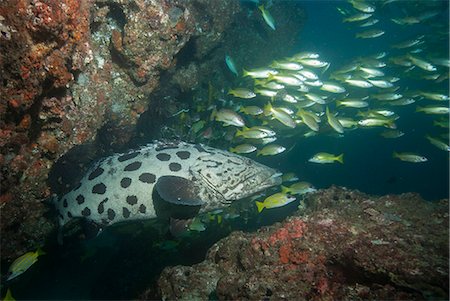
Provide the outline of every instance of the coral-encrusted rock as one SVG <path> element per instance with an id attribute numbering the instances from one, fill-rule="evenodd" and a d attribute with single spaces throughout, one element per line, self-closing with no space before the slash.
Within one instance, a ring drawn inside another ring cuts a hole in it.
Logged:
<path id="1" fill-rule="evenodd" d="M 235 232 L 217 243 L 209 250 L 205 261 L 190 268 L 177 266 L 164 269 L 159 281 L 159 288 L 163 299 L 207 299 L 212 296 L 221 300 L 229 299 L 250 300 L 272 299 L 305 300 L 380 299 L 403 299 L 420 300 L 428 297 L 448 299 L 448 200 L 432 203 L 423 200 L 416 194 L 406 194 L 395 196 L 373 197 L 354 191 L 333 187 L 308 196 L 305 202 L 307 207 L 281 223 L 261 229 L 256 233 Z M 190 285 L 188 279 L 194 280 Z"/>
<path id="2" fill-rule="evenodd" d="M 181 296 L 187 300 L 206 300 L 209 294 L 215 290 L 216 284 L 220 276 L 220 272 L 213 266 L 207 263 L 202 263 L 195 266 L 195 269 L 191 267 L 181 267 L 175 270 L 165 270 L 165 277 L 162 277 L 159 284 L 161 286 L 170 286 L 173 279 L 176 279 L 177 285 L 171 293 L 172 294 L 166 296 L 167 300 L 177 300 Z M 190 290 L 194 285 L 199 290 Z M 147 299 L 144 294 L 141 298 Z"/>
<path id="3" fill-rule="evenodd" d="M 47 210 L 40 200 L 49 196 L 50 191 L 45 182 L 53 159 L 71 147 L 70 139 L 67 138 L 77 126 L 64 122 L 64 114 L 72 108 L 70 98 L 65 98 L 66 89 L 74 79 L 73 73 L 85 66 L 85 61 L 76 61 L 71 58 L 77 55 L 87 58 L 90 48 L 88 41 L 89 31 L 89 1 L 70 0 L 52 1 L 24 0 L 3 1 L 0 7 L 0 68 L 1 72 L 0 91 L 0 125 L 1 209 L 1 232 L 2 258 L 15 257 L 43 242 L 45 236 L 53 226 L 42 214 Z"/>

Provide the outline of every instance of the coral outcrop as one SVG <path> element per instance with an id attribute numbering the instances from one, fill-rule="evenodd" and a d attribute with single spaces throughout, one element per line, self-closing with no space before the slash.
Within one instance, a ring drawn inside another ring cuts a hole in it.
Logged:
<path id="1" fill-rule="evenodd" d="M 163 300 L 185 299 L 254 300 L 284 299 L 291 300 L 382 300 L 421 300 L 425 298 L 448 299 L 448 200 L 432 203 L 425 201 L 415 194 L 392 195 L 376 197 L 345 189 L 333 187 L 307 196 L 301 209 L 281 223 L 260 229 L 255 233 L 234 232 L 214 245 L 208 252 L 205 261 L 192 267 L 178 266 L 165 268 L 159 280 L 159 288 Z"/>

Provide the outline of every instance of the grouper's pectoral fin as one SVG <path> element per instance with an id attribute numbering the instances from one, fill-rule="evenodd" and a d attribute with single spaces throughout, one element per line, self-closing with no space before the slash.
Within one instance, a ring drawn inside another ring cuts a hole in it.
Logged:
<path id="1" fill-rule="evenodd" d="M 156 190 L 161 198 L 165 201 L 169 203 L 177 205 L 197 206 L 201 206 L 206 203 L 202 200 L 201 200 L 199 195 L 199 191 L 196 185 L 190 180 L 181 177 L 173 176 L 164 176 L 159 178 L 155 186 Z"/>

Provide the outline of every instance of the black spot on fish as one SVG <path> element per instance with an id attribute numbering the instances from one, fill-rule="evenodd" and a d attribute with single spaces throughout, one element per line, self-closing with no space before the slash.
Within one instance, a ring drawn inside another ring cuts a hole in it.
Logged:
<path id="1" fill-rule="evenodd" d="M 106 192 L 106 188 L 105 184 L 101 183 L 94 185 L 92 189 L 92 193 L 99 194 L 104 194 Z"/>
<path id="2" fill-rule="evenodd" d="M 146 206 L 142 204 L 139 206 L 139 212 L 142 213 L 146 213 Z"/>
<path id="3" fill-rule="evenodd" d="M 121 162 L 132 159 L 139 155 L 141 153 L 137 152 L 133 152 L 131 153 L 125 154 L 118 157 L 118 161 Z"/>
<path id="4" fill-rule="evenodd" d="M 222 163 L 215 160 L 207 159 L 202 159 L 201 161 L 205 163 L 210 163 L 212 164 L 207 164 L 207 167 L 217 167 L 221 165 L 222 165 Z"/>
<path id="5" fill-rule="evenodd" d="M 87 207 L 86 207 L 82 210 L 81 214 L 84 216 L 90 216 L 91 212 L 91 210 Z"/>
<path id="6" fill-rule="evenodd" d="M 131 163 L 124 168 L 124 171 L 134 171 L 140 168 L 142 164 L 142 162 L 136 161 L 132 163 Z"/>
<path id="7" fill-rule="evenodd" d="M 176 155 L 181 159 L 184 160 L 189 158 L 190 156 L 190 152 L 186 151 L 178 151 L 177 153 L 176 151 Z"/>
<path id="8" fill-rule="evenodd" d="M 131 205 L 135 205 L 136 204 L 138 200 L 136 196 L 134 195 L 130 195 L 132 196 L 127 196 L 126 201 L 127 203 Z"/>
<path id="9" fill-rule="evenodd" d="M 59 217 L 60 219 L 64 219 L 64 216 L 60 213 L 59 212 Z"/>
<path id="10" fill-rule="evenodd" d="M 67 216 L 70 218 L 74 217 L 73 216 L 69 210 L 67 213 Z"/>
<path id="11" fill-rule="evenodd" d="M 102 201 L 98 206 L 97 210 L 99 214 L 102 214 L 104 211 L 104 201 Z"/>
<path id="12" fill-rule="evenodd" d="M 107 161 L 107 165 L 112 165 L 112 158 L 109 158 Z"/>
<path id="13" fill-rule="evenodd" d="M 154 174 L 148 173 L 143 173 L 139 176 L 139 180 L 142 182 L 147 183 L 154 183 L 156 180 L 156 176 Z"/>
<path id="14" fill-rule="evenodd" d="M 177 171 L 181 170 L 181 165 L 178 163 L 170 163 L 169 165 L 169 169 L 172 171 Z"/>
<path id="15" fill-rule="evenodd" d="M 113 220 L 114 220 L 116 214 L 114 210 L 110 208 L 107 210 L 108 219 L 112 221 Z"/>
<path id="16" fill-rule="evenodd" d="M 73 190 L 74 191 L 78 190 L 81 186 L 81 182 L 79 182 Z"/>
<path id="17" fill-rule="evenodd" d="M 80 196 L 79 194 L 76 198 L 78 204 L 82 204 L 86 201 L 85 200 L 84 196 L 80 194 Z"/>
<path id="18" fill-rule="evenodd" d="M 161 161 L 169 161 L 171 157 L 169 154 L 165 153 L 158 153 L 156 156 L 157 159 Z"/>
<path id="19" fill-rule="evenodd" d="M 64 199 L 63 202 L 63 207 L 67 208 L 68 206 L 68 204 L 67 199 Z"/>
<path id="20" fill-rule="evenodd" d="M 131 178 L 125 177 L 121 180 L 120 184 L 122 188 L 126 188 L 129 187 L 132 181 Z"/>
<path id="21" fill-rule="evenodd" d="M 92 180 L 96 178 L 101 175 L 104 171 L 104 169 L 100 167 L 97 168 L 89 175 L 88 180 Z"/>
<path id="22" fill-rule="evenodd" d="M 125 207 L 123 207 L 123 217 L 125 218 L 129 218 L 130 214 L 130 211 Z"/>

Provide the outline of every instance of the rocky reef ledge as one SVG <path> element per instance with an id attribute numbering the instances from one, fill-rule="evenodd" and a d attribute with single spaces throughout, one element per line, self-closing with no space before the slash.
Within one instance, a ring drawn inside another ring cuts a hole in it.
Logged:
<path id="1" fill-rule="evenodd" d="M 344 300 L 348 299 L 355 300 L 399 300 L 448 299 L 449 291 L 448 261 L 449 257 L 448 200 L 433 202 L 424 201 L 419 195 L 411 193 L 378 197 L 370 196 L 343 188 L 333 187 L 307 196 L 301 208 L 285 221 L 261 229 L 254 233 L 234 232 L 211 247 L 204 261 L 193 266 L 177 266 L 165 268 L 158 282 L 160 297 L 164 300 L 226 300 Z M 145 299 L 150 296 L 143 293 L 141 298 Z"/>

